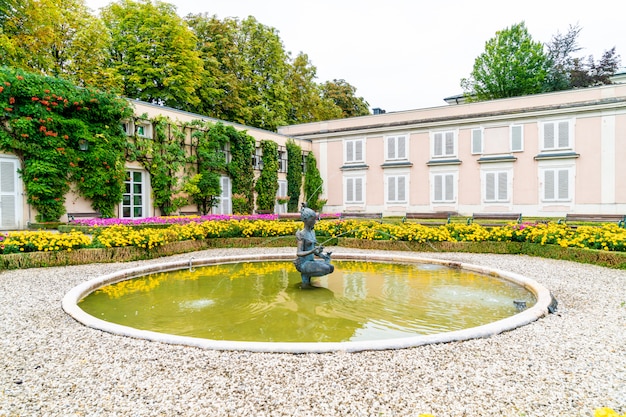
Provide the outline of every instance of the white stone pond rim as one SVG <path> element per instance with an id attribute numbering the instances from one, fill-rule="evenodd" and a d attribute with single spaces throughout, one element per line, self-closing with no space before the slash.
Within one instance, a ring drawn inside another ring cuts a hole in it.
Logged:
<path id="1" fill-rule="evenodd" d="M 293 254 L 266 254 L 211 257 L 185 260 L 126 269 L 92 279 L 76 286 L 65 295 L 62 301 L 63 310 L 80 323 L 88 327 L 118 335 L 172 344 L 176 344 L 216 350 L 286 353 L 321 353 L 341 351 L 352 352 L 371 350 L 382 350 L 399 349 L 437 343 L 442 343 L 488 337 L 529 324 L 548 314 L 553 300 L 550 291 L 534 280 L 517 273 L 470 264 L 405 255 L 353 253 L 338 253 L 333 256 L 334 260 L 363 261 L 373 261 L 391 263 L 426 263 L 458 268 L 507 280 L 523 287 L 532 293 L 537 301 L 533 306 L 517 314 L 488 324 L 460 330 L 429 335 L 418 335 L 410 337 L 367 341 L 341 342 L 252 342 L 215 340 L 174 335 L 138 329 L 105 321 L 88 314 L 78 306 L 79 301 L 100 287 L 152 273 L 172 271 L 187 268 L 226 263 L 293 260 Z"/>

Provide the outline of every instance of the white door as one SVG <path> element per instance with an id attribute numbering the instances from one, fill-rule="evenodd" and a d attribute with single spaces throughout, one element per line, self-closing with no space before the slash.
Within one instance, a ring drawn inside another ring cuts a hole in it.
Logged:
<path id="1" fill-rule="evenodd" d="M 122 218 L 139 218 L 146 217 L 147 211 L 146 205 L 147 199 L 146 195 L 147 189 L 145 178 L 145 173 L 141 171 L 136 171 L 130 170 L 126 172 L 125 187 L 121 208 L 122 208 Z"/>
<path id="2" fill-rule="evenodd" d="M 213 208 L 212 213 L 215 214 L 224 214 L 222 215 L 232 214 L 231 185 L 231 181 L 230 177 L 226 176 L 221 176 L 221 187 L 222 191 L 219 200 L 218 204 Z"/>
<path id="3" fill-rule="evenodd" d="M 19 229 L 21 221 L 21 205 L 19 177 L 17 171 L 19 167 L 17 159 L 7 158 L 0 158 L 0 229 L 6 230 Z"/>

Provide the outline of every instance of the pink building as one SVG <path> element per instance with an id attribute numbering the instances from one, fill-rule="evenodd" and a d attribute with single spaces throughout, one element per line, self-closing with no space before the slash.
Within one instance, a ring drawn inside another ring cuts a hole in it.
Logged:
<path id="1" fill-rule="evenodd" d="M 381 212 L 387 215 L 402 215 L 407 212 L 453 211 L 463 215 L 484 212 L 516 212 L 527 216 L 560 217 L 567 213 L 626 214 L 626 83 L 607 86 L 465 104 L 461 104 L 281 127 L 278 132 L 284 135 L 310 141 L 324 182 L 325 211 L 335 212 L 346 211 Z"/>

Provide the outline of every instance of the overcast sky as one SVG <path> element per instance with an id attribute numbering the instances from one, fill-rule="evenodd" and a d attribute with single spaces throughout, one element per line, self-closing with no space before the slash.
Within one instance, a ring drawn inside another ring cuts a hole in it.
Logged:
<path id="1" fill-rule="evenodd" d="M 579 37 L 580 55 L 592 55 L 598 60 L 604 51 L 614 46 L 621 57 L 622 66 L 626 66 L 626 21 L 623 14 L 623 0 L 606 0 L 598 3 L 576 0 L 528 0 L 521 2 L 498 0 L 447 0 L 429 1 L 407 0 L 246 0 L 170 0 L 166 3 L 175 4 L 179 15 L 184 16 L 190 13 L 207 13 L 221 18 L 253 16 L 261 23 L 277 30 L 286 50 L 294 57 L 300 52 L 305 52 L 316 69 L 319 83 L 342 78 L 357 88 L 357 95 L 363 97 L 372 108 L 379 107 L 389 112 L 445 105 L 443 98 L 461 93 L 460 80 L 470 74 L 475 58 L 483 52 L 485 44 L 498 31 L 524 20 L 533 40 L 546 43 L 558 32 L 566 33 L 570 25 L 578 24 L 582 29 Z M 95 11 L 111 2 L 107 0 L 86 0 L 87 5 Z"/>

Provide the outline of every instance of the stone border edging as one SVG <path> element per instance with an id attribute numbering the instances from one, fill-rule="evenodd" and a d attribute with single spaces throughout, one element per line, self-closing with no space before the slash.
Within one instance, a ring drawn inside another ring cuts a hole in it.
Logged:
<path id="1" fill-rule="evenodd" d="M 553 301 L 550 291 L 535 281 L 520 274 L 470 264 L 402 255 L 336 253 L 333 259 L 437 264 L 499 277 L 522 286 L 534 294 L 537 300 L 535 305 L 515 315 L 488 324 L 466 329 L 429 335 L 419 335 L 411 337 L 368 341 L 346 342 L 259 342 L 225 341 L 173 335 L 138 329 L 104 321 L 88 314 L 78 307 L 78 302 L 92 292 L 101 287 L 146 274 L 215 264 L 254 261 L 293 260 L 293 254 L 268 254 L 215 257 L 196 259 L 192 257 L 188 260 L 132 268 L 99 277 L 78 285 L 68 292 L 62 300 L 62 309 L 77 321 L 85 326 L 114 334 L 170 344 L 177 344 L 207 349 L 283 353 L 324 353 L 341 351 L 352 352 L 409 348 L 429 344 L 442 343 L 488 337 L 529 324 L 548 314 L 548 308 Z"/>

